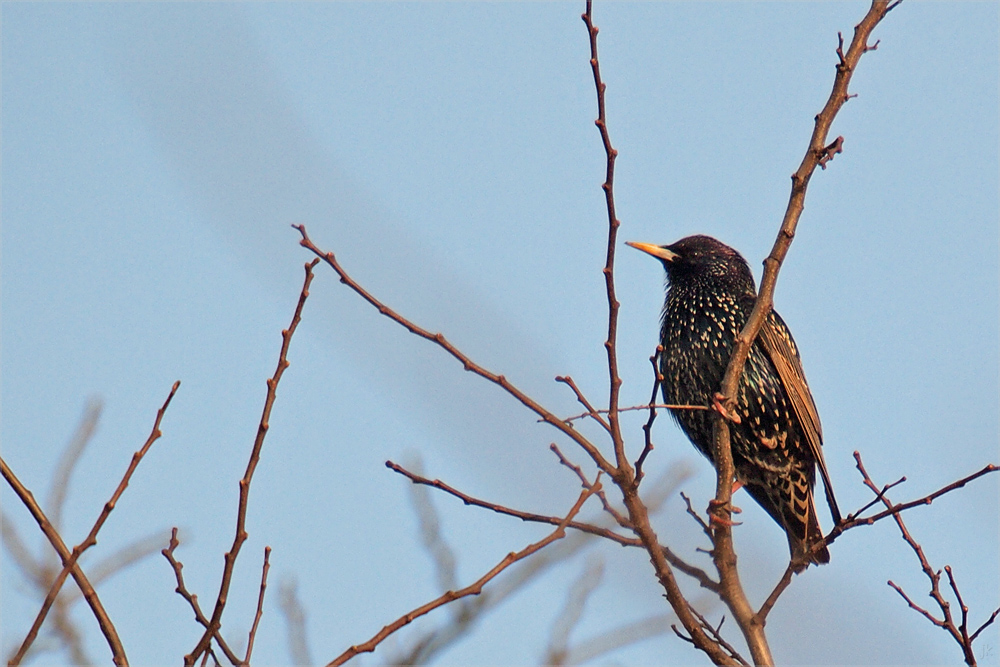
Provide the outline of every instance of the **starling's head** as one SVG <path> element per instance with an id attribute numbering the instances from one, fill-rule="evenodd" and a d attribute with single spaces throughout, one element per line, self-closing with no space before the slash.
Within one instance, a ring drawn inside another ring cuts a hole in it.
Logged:
<path id="1" fill-rule="evenodd" d="M 752 275 L 744 258 L 734 249 L 709 236 L 697 235 L 684 238 L 670 245 L 659 246 L 645 243 L 627 242 L 628 245 L 660 259 L 665 268 L 671 284 L 675 284 L 714 278 L 722 279 L 739 284 L 749 284 L 751 291 L 754 284 Z"/>

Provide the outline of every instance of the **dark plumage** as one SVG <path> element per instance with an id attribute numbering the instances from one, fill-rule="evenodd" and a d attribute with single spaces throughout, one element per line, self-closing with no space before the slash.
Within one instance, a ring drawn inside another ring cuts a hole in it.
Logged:
<path id="1" fill-rule="evenodd" d="M 830 557 L 825 545 L 813 552 L 813 545 L 822 538 L 813 498 L 816 466 L 820 470 L 834 522 L 840 519 L 822 454 L 822 436 L 819 417 L 805 379 L 795 341 L 781 317 L 773 310 L 751 349 L 738 390 L 734 420 L 729 423 L 736 479 L 786 532 L 793 561 L 803 568 L 811 562 L 826 563 Z M 690 236 L 665 247 L 633 242 L 628 244 L 660 259 L 666 270 L 669 287 L 662 316 L 660 369 L 663 375 L 662 395 L 667 404 L 711 406 L 722 382 L 735 340 L 750 314 L 757 294 L 754 279 L 745 259 L 733 249 L 709 236 Z M 714 454 L 713 414 L 709 411 L 676 409 L 670 411 L 696 448 L 712 462 Z"/>

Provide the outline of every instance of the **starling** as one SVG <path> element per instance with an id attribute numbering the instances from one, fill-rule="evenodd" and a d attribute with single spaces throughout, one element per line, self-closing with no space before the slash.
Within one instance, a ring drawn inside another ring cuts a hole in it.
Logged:
<path id="1" fill-rule="evenodd" d="M 812 563 L 827 563 L 830 559 L 816 515 L 813 490 L 818 465 L 834 522 L 840 522 L 839 514 L 822 453 L 821 423 L 804 375 L 796 345 L 783 319 L 773 309 L 752 347 L 742 375 L 730 424 L 731 446 L 737 485 L 742 485 L 787 533 L 792 562 L 799 571 Z M 665 246 L 631 242 L 627 244 L 658 258 L 666 269 L 668 288 L 662 315 L 660 367 L 664 402 L 675 405 L 712 406 L 723 379 L 736 338 L 751 313 L 756 297 L 755 281 L 745 259 L 737 251 L 711 237 L 696 234 Z M 713 414 L 704 410 L 670 409 L 673 416 L 696 448 L 714 464 Z"/>

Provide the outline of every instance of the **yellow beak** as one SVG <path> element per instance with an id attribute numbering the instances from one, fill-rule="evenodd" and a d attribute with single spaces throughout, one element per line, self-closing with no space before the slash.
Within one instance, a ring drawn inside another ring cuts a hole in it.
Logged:
<path id="1" fill-rule="evenodd" d="M 675 253 L 663 247 L 652 244 L 627 241 L 626 245 L 637 249 L 664 261 L 672 261 L 679 256 Z"/>

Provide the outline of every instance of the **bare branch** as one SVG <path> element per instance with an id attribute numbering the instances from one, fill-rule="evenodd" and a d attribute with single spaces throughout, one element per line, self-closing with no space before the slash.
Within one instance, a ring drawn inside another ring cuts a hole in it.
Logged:
<path id="1" fill-rule="evenodd" d="M 815 125 L 809 144 L 799 168 L 792 177 L 792 190 L 779 233 L 770 254 L 765 261 L 761 287 L 753 309 L 735 343 L 721 388 L 724 410 L 733 413 L 736 393 L 752 345 L 771 310 L 777 277 L 792 240 L 803 209 L 808 183 L 817 166 L 824 164 L 842 147 L 842 139 L 827 145 L 828 133 L 834 119 L 846 100 L 849 83 L 859 61 L 867 46 L 869 35 L 889 10 L 887 0 L 874 0 L 867 14 L 855 28 L 855 34 L 847 53 L 842 52 L 843 38 L 837 50 L 839 62 L 832 91 L 825 106 L 815 119 Z M 728 425 L 720 415 L 714 421 L 715 462 L 717 470 L 717 491 L 714 505 L 721 520 L 715 524 L 713 556 L 720 575 L 723 598 L 748 642 L 754 664 L 774 664 L 759 617 L 747 600 L 739 579 L 732 539 L 731 523 L 725 514 L 731 506 L 732 484 L 734 477 Z"/>
<path id="2" fill-rule="evenodd" d="M 457 586 L 456 571 L 456 560 L 454 552 L 442 535 L 438 516 L 425 485 L 415 483 L 410 485 L 411 500 L 419 520 L 421 541 L 431 556 L 435 566 L 439 586 L 442 591 L 453 589 Z M 423 472 L 422 462 L 418 458 L 412 465 L 419 473 Z"/>
<path id="3" fill-rule="evenodd" d="M 790 563 L 783 575 L 757 613 L 757 622 L 762 626 L 766 625 L 766 620 L 767 616 L 779 597 L 789 585 L 795 572 L 794 564 Z"/>
<path id="4" fill-rule="evenodd" d="M 387 637 L 417 618 L 451 602 L 472 595 L 478 595 L 486 584 L 511 565 L 529 556 L 555 541 L 565 536 L 565 529 L 579 512 L 586 500 L 601 488 L 598 481 L 594 488 L 583 490 L 573 507 L 555 530 L 540 541 L 530 544 L 519 552 L 508 554 L 494 567 L 468 587 L 455 591 L 449 591 L 434 600 L 411 611 L 385 627 L 365 643 L 351 647 L 328 664 L 328 667 L 340 665 L 360 653 L 371 652 Z"/>
<path id="5" fill-rule="evenodd" d="M 256 611 L 254 619 L 249 635 L 245 658 L 242 663 L 244 665 L 249 665 L 256 634 L 262 615 L 264 598 L 267 585 L 267 578 L 270 567 L 269 559 L 271 551 L 270 546 L 265 546 L 260 588 Z"/>
<path id="6" fill-rule="evenodd" d="M 116 630 L 99 599 L 95 590 L 75 560 L 59 534 L 52 525 L 30 491 L 20 481 L 0 456 L 0 469 L 4 478 L 28 509 L 40 528 L 59 555 L 64 567 L 68 567 L 71 574 L 83 593 L 96 618 L 112 652 L 114 664 L 121 666 L 129 664 Z M 38 627 L 33 627 L 15 655 L 8 663 L 18 666 L 37 635 Z"/>
<path id="7" fill-rule="evenodd" d="M 129 466 L 109 501 L 105 504 L 100 515 L 85 539 L 74 548 L 68 562 L 64 561 L 62 569 L 52 583 L 22 648 L 25 652 L 30 646 L 31 642 L 43 623 L 65 580 L 83 552 L 96 544 L 98 534 L 130 482 L 131 477 L 154 442 L 162 436 L 159 426 L 166 411 L 181 382 L 176 380 L 163 404 L 157 413 L 151 433 L 144 444 L 133 456 Z"/>
<path id="8" fill-rule="evenodd" d="M 411 482 L 436 488 L 462 500 L 465 504 L 484 508 L 497 513 L 517 518 L 527 522 L 544 523 L 552 525 L 561 525 L 561 518 L 520 511 L 478 499 L 464 493 L 437 479 L 432 480 L 411 472 L 391 461 L 386 461 L 386 467 L 408 478 Z M 597 536 L 606 538 L 625 546 L 642 546 L 638 539 L 625 537 L 608 529 L 577 521 L 569 521 L 567 527 Z"/>
<path id="9" fill-rule="evenodd" d="M 697 405 L 665 404 L 653 402 L 632 406 L 618 408 L 618 413 L 651 409 L 699 410 L 702 411 L 711 411 L 713 407 Z M 571 422 L 579 420 L 583 418 L 592 416 L 590 412 L 585 412 L 567 418 L 563 421 Z M 600 409 L 593 413 L 599 415 L 607 414 L 608 410 Z M 545 421 L 541 419 L 537 421 Z"/>
<path id="10" fill-rule="evenodd" d="M 664 349 L 662 345 L 657 345 L 656 351 L 649 359 L 653 369 L 654 382 L 648 407 L 649 415 L 646 423 L 643 427 L 644 435 L 644 448 L 635 464 L 635 477 L 637 486 L 642 481 L 643 475 L 643 465 L 648 455 L 654 448 L 652 441 L 652 426 L 656 418 L 656 399 L 662 383 L 663 377 L 659 369 L 659 356 Z"/>
<path id="11" fill-rule="evenodd" d="M 591 0 L 587 0 L 585 13 L 581 16 L 588 30 L 590 45 L 590 64 L 593 72 L 598 104 L 598 117 L 596 123 L 600 132 L 607 158 L 606 178 L 603 186 L 608 212 L 609 228 L 606 264 L 604 270 L 609 309 L 608 337 L 605 343 L 610 381 L 608 416 L 615 456 L 616 467 L 611 470 L 604 469 L 622 492 L 624 504 L 634 531 L 649 554 L 658 580 L 663 588 L 669 603 L 692 638 L 693 643 L 717 664 L 736 664 L 732 658 L 715 642 L 700 627 L 678 585 L 674 574 L 650 522 L 648 509 L 640 499 L 634 472 L 626 455 L 620 428 L 618 400 L 621 381 L 618 371 L 616 345 L 618 302 L 615 295 L 613 270 L 617 233 L 620 223 L 616 217 L 613 189 L 614 166 L 617 152 L 610 143 L 605 108 L 605 85 L 601 77 L 597 46 L 598 29 L 593 20 Z"/>
<path id="12" fill-rule="evenodd" d="M 175 526 L 172 531 L 168 547 L 161 551 L 162 555 L 168 560 L 174 572 L 177 585 L 174 591 L 187 601 L 194 611 L 196 621 L 207 629 L 211 626 L 208 618 L 204 616 L 199 604 L 197 595 L 190 592 L 186 587 L 182 574 L 183 564 L 173 555 L 178 545 L 179 547 L 178 530 Z M 222 636 L 221 632 L 217 630 L 214 635 L 216 641 L 229 661 L 235 665 L 240 664 L 240 660 L 230 648 Z"/>
<path id="13" fill-rule="evenodd" d="M 581 467 L 572 463 L 561 451 L 555 443 L 550 443 L 550 450 L 554 452 L 558 459 L 560 464 L 568 468 L 574 472 L 580 480 L 585 489 L 593 485 L 588 480 Z M 600 491 L 598 495 L 604 509 L 615 521 L 619 526 L 629 529 L 632 527 L 630 521 L 619 512 L 611 506 L 604 492 Z"/>
<path id="14" fill-rule="evenodd" d="M 602 186 L 605 196 L 608 219 L 608 235 L 605 266 L 603 270 L 608 304 L 608 331 L 605 347 L 607 356 L 610 388 L 608 406 L 608 418 L 617 467 L 623 475 L 631 477 L 630 465 L 626 456 L 618 418 L 618 407 L 620 387 L 622 382 L 618 372 L 616 340 L 619 303 L 616 297 L 614 278 L 614 264 L 617 234 L 620 224 L 616 214 L 614 195 L 614 179 L 615 163 L 618 153 L 612 146 L 608 129 L 605 99 L 606 85 L 602 80 L 598 55 L 597 36 L 599 31 L 592 20 L 592 0 L 587 0 L 585 13 L 581 17 L 587 27 L 590 45 L 590 62 L 597 96 L 598 116 L 595 123 L 599 130 L 606 155 L 605 181 Z"/>
<path id="15" fill-rule="evenodd" d="M 246 522 L 250 486 L 254 472 L 259 462 L 264 441 L 269 428 L 269 418 L 276 396 L 277 387 L 285 370 L 289 365 L 287 355 L 292 337 L 298 326 L 314 275 L 313 270 L 320 260 L 315 260 L 305 264 L 305 276 L 296 307 L 289 327 L 282 331 L 282 344 L 276 369 L 272 377 L 267 380 L 267 393 L 256 436 L 245 473 L 239 484 L 239 499 L 235 537 L 231 549 L 225 554 L 224 567 L 220 589 L 209 625 L 198 642 L 191 654 L 185 656 L 185 664 L 189 667 L 209 648 L 212 637 L 221 628 L 221 617 L 225 607 L 237 557 L 243 544 L 248 537 Z"/>
<path id="16" fill-rule="evenodd" d="M 854 455 L 857 468 L 862 476 L 864 484 L 874 493 L 881 496 L 881 501 L 893 517 L 903 538 L 914 552 L 920 562 L 921 568 L 931 583 L 930 597 L 936 602 L 943 616 L 939 619 L 926 609 L 916 604 L 901 588 L 891 580 L 887 582 L 907 603 L 910 607 L 922 615 L 935 625 L 947 631 L 961 648 L 966 663 L 972 667 L 977 664 L 972 645 L 975 638 L 983 628 L 990 624 L 996 616 L 996 612 L 985 624 L 970 637 L 968 633 L 968 610 L 959 591 L 950 566 L 945 566 L 951 587 L 959 603 L 962 614 L 961 625 L 956 625 L 949 601 L 945 599 L 940 587 L 941 572 L 932 567 L 926 557 L 921 546 L 910 534 L 903 520 L 901 513 L 904 509 L 915 506 L 914 502 L 895 505 L 881 492 L 864 467 L 860 453 L 856 451 Z M 962 486 L 968 481 L 993 471 L 997 468 L 991 464 L 973 475 L 958 481 L 927 497 L 926 505 L 933 497 Z"/>
<path id="17" fill-rule="evenodd" d="M 304 225 L 292 225 L 302 236 L 300 245 L 309 250 L 329 265 L 338 275 L 341 281 L 379 311 L 379 313 L 402 326 L 410 333 L 436 344 L 461 363 L 464 369 L 477 375 L 500 387 L 543 420 L 562 432 L 584 449 L 600 469 L 610 475 L 616 470 L 589 440 L 573 428 L 572 424 L 556 416 L 514 385 L 503 375 L 493 373 L 477 363 L 451 343 L 440 333 L 433 333 L 405 318 L 384 304 L 351 278 L 341 266 L 332 252 L 324 252 L 314 244 L 308 235 Z"/>
<path id="18" fill-rule="evenodd" d="M 608 411 L 595 409 L 570 376 L 556 376 L 555 381 L 567 384 L 573 391 L 578 401 L 587 411 L 578 417 L 567 420 L 568 422 L 585 416 L 589 416 L 599 423 L 608 433 L 611 433 L 611 429 L 607 421 L 603 419 L 600 415 Z"/>
<path id="19" fill-rule="evenodd" d="M 874 502 L 886 503 L 885 492 L 907 480 L 905 476 L 893 483 L 885 485 L 880 491 L 864 469 L 860 453 L 856 450 L 854 454 L 856 465 L 864 478 L 866 486 L 876 493 L 875 501 L 868 503 L 857 511 L 851 513 L 832 529 L 829 535 L 825 539 L 825 544 L 831 544 L 843 533 L 850 529 L 863 525 L 870 525 L 889 517 L 910 509 L 931 504 L 937 498 L 963 487 L 970 482 L 987 474 L 1000 470 L 996 464 L 988 464 L 978 471 L 949 484 L 923 497 L 903 503 L 895 504 L 889 502 L 884 510 L 868 517 L 858 516 L 871 507 Z"/>

